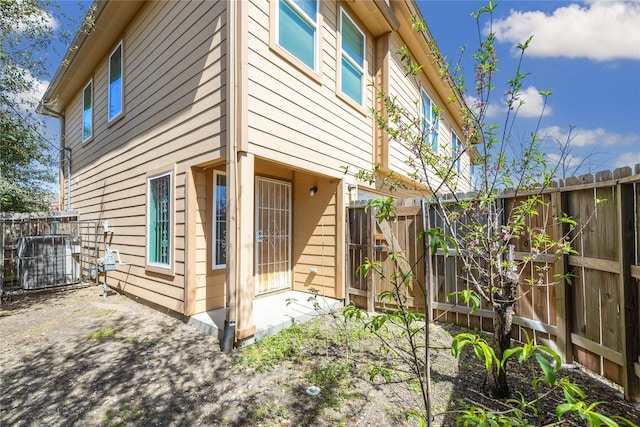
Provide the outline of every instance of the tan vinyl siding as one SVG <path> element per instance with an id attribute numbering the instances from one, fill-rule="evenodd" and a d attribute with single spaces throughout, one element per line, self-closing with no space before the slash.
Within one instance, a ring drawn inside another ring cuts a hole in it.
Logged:
<path id="1" fill-rule="evenodd" d="M 395 36 L 390 37 L 389 50 L 391 52 L 389 60 L 389 95 L 396 98 L 397 102 L 415 117 L 418 117 L 420 113 L 420 89 L 419 82 L 414 78 L 405 76 L 403 65 L 399 57 L 396 53 L 403 45 L 402 41 Z M 395 172 L 405 176 L 410 172 L 407 167 L 406 162 L 410 154 L 408 150 L 399 143 L 390 139 L 389 142 L 389 168 Z"/>
<path id="2" fill-rule="evenodd" d="M 184 289 L 185 171 L 192 165 L 220 158 L 224 152 L 225 45 L 226 1 L 216 2 L 148 2 L 129 24 L 121 38 L 123 42 L 124 84 L 125 103 L 123 116 L 107 125 L 107 51 L 94 70 L 94 137 L 89 143 L 81 144 L 81 93 L 73 99 L 66 111 L 66 139 L 72 150 L 72 207 L 80 211 L 82 220 L 106 220 L 116 229 L 111 246 L 120 250 L 126 266 L 110 273 L 110 284 L 115 283 L 129 293 L 177 311 L 183 312 Z M 146 172 L 172 164 L 176 165 L 173 177 L 175 200 L 173 263 L 175 276 L 148 276 L 144 269 L 146 252 Z M 204 238 L 202 224 L 198 224 L 200 237 Z M 196 272 L 201 273 L 200 265 L 196 262 Z M 199 261 L 201 255 L 199 249 L 196 253 Z"/>
<path id="3" fill-rule="evenodd" d="M 352 165 L 359 167 L 370 167 L 372 160 L 372 119 L 366 111 L 355 108 L 336 95 L 336 2 L 324 1 L 319 3 L 322 18 L 320 32 L 320 83 L 302 72 L 288 60 L 269 47 L 269 3 L 262 1 L 254 1 L 249 5 L 248 100 L 249 145 L 256 156 L 329 175 L 338 176 L 342 174 L 341 166 Z M 369 63 L 373 60 L 372 43 L 368 40 L 366 58 Z M 366 87 L 366 106 L 370 106 L 372 102 L 372 92 L 370 87 Z M 372 79 L 370 72 L 373 67 L 367 66 L 366 82 Z"/>
<path id="4" fill-rule="evenodd" d="M 212 217 L 211 206 L 213 205 L 212 170 L 206 172 L 200 172 L 195 175 L 196 181 L 196 192 L 198 196 L 196 210 L 195 243 L 196 252 L 195 267 L 196 284 L 194 312 L 200 312 L 222 307 L 224 306 L 224 294 L 226 278 L 225 269 L 210 270 L 211 264 L 211 253 L 206 242 L 211 241 L 211 225 Z"/>
<path id="5" fill-rule="evenodd" d="M 337 209 L 336 198 L 336 184 L 330 182 L 318 183 L 306 177 L 301 177 L 296 181 L 300 184 L 294 188 L 294 206 L 299 208 L 297 215 L 294 213 L 293 231 L 295 236 L 292 257 L 294 290 L 308 291 L 312 288 L 318 291 L 319 295 L 336 297 L 337 287 L 343 284 L 336 284 L 336 249 L 338 244 L 336 230 Z M 318 190 L 315 196 L 309 197 L 309 187 L 317 184 Z M 315 274 L 311 269 L 317 270 Z"/>
<path id="6" fill-rule="evenodd" d="M 433 102 L 441 108 L 442 117 L 439 124 L 438 139 L 438 154 L 444 155 L 449 162 L 451 156 L 451 123 L 455 123 L 447 107 L 447 101 L 438 97 L 430 82 L 421 74 L 414 78 L 405 76 L 402 63 L 396 53 L 402 45 L 402 41 L 395 36 L 391 36 L 390 48 L 389 75 L 389 91 L 391 96 L 395 96 L 398 102 L 415 116 L 419 117 L 421 110 L 421 91 L 423 87 Z M 406 162 L 410 155 L 410 151 L 393 140 L 389 142 L 389 169 L 406 177 L 411 171 L 407 166 Z M 469 156 L 465 155 L 461 162 L 461 175 L 458 186 L 457 191 L 466 191 L 470 188 L 468 184 L 470 163 Z M 457 131 L 459 137 L 462 133 Z"/>

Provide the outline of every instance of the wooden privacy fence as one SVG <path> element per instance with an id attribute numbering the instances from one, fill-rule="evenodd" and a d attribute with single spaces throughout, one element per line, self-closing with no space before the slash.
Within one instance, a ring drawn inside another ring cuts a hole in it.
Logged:
<path id="1" fill-rule="evenodd" d="M 538 214 L 529 218 L 529 226 L 542 228 L 556 241 L 568 231 L 554 219 L 565 213 L 584 226 L 573 231 L 575 248 L 579 254 L 559 257 L 541 254 L 520 275 L 520 297 L 516 304 L 512 338 L 525 342 L 527 337 L 554 348 L 568 364 L 575 361 L 624 387 L 627 400 L 640 401 L 640 232 L 640 165 L 636 165 L 634 174 L 627 168 L 570 178 L 561 183 L 560 187 L 544 191 Z M 392 307 L 376 298 L 380 293 L 391 289 L 390 282 L 376 273 L 365 278 L 357 268 L 368 259 L 380 263 L 386 276 L 397 268 L 413 270 L 415 278 L 406 291 L 409 304 L 422 312 L 429 303 L 431 318 L 485 331 L 493 332 L 493 311 L 485 301 L 476 312 L 450 294 L 467 288 L 466 272 L 454 250 L 445 255 L 441 250 L 427 263 L 422 239 L 417 239 L 420 232 L 434 226 L 442 226 L 442 220 L 435 208 L 427 208 L 421 199 L 398 200 L 396 220 L 378 222 L 373 209 L 366 210 L 364 202 L 350 205 L 347 216 L 348 265 L 347 284 L 347 299 L 355 304 L 370 311 Z M 531 253 L 528 238 L 514 240 L 516 261 Z M 506 213 L 521 200 L 506 192 L 499 200 Z M 397 266 L 388 254 L 395 251 L 402 251 L 406 260 Z M 557 277 L 571 275 L 571 283 Z M 596 207 L 596 198 L 607 200 Z M 535 284 L 538 279 L 541 284 L 557 282 L 550 286 Z"/>

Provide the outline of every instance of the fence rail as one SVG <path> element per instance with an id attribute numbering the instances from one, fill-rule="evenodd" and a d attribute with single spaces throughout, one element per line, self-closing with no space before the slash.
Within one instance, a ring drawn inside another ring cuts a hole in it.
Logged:
<path id="1" fill-rule="evenodd" d="M 564 213 L 587 225 L 574 233 L 576 237 L 574 244 L 579 255 L 538 257 L 521 273 L 519 298 L 515 307 L 513 338 L 522 341 L 529 337 L 558 351 L 565 362 L 578 362 L 593 371 L 623 386 L 627 400 L 640 401 L 640 232 L 640 165 L 636 165 L 634 174 L 627 168 L 568 178 L 559 187 L 543 191 L 544 202 L 530 221 L 531 226 L 544 228 L 555 241 L 568 232 L 554 219 Z M 431 268 L 426 267 L 424 247 L 418 236 L 421 231 L 433 226 L 441 226 L 435 208 L 424 210 L 422 199 L 398 200 L 396 220 L 377 223 L 374 209 L 366 210 L 363 204 L 353 204 L 348 210 L 347 292 L 349 300 L 370 311 L 389 307 L 376 297 L 390 287 L 389 281 L 378 275 L 363 276 L 358 267 L 367 259 L 380 263 L 386 275 L 395 268 L 411 269 L 415 278 L 407 290 L 408 302 L 417 310 L 424 310 L 427 303 L 430 308 L 429 318 L 493 332 L 493 311 L 485 301 L 476 312 L 450 294 L 467 288 L 468 276 L 454 250 L 445 255 L 441 250 L 429 259 Z M 527 239 L 516 240 L 516 261 L 531 253 Z M 505 193 L 499 199 L 506 211 L 520 202 L 513 194 Z M 402 249 L 407 260 L 405 265 L 396 265 L 388 254 Z M 541 274 L 540 283 L 557 283 L 552 286 L 537 285 L 536 280 Z M 607 200 L 596 208 L 596 198 Z M 573 276 L 572 282 L 556 277 Z"/>

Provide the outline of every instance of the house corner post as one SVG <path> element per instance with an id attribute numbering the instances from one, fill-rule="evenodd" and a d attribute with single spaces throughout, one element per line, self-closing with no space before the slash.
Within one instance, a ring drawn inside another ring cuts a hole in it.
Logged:
<path id="1" fill-rule="evenodd" d="M 237 240 L 236 278 L 237 300 L 237 320 L 236 339 L 241 340 L 254 335 L 256 328 L 254 320 L 253 303 L 255 292 L 255 280 L 254 276 L 255 258 L 254 222 L 255 204 L 255 162 L 254 155 L 250 153 L 238 153 L 238 173 L 237 204 L 238 212 L 236 220 Z"/>
<path id="2" fill-rule="evenodd" d="M 345 194 L 348 188 L 343 178 L 337 185 L 336 216 L 336 234 L 338 237 L 335 242 L 336 248 L 336 265 L 335 294 L 337 299 L 345 300 L 346 296 L 346 257 L 345 255 L 347 242 L 346 235 L 346 212 L 347 206 Z"/>
<path id="3" fill-rule="evenodd" d="M 185 255 L 184 294 L 184 305 L 183 315 L 188 316 L 194 314 L 195 292 L 195 237 L 196 233 L 195 228 L 196 220 L 197 198 L 195 190 L 195 184 L 192 170 L 188 168 L 185 172 L 185 222 L 184 245 Z"/>

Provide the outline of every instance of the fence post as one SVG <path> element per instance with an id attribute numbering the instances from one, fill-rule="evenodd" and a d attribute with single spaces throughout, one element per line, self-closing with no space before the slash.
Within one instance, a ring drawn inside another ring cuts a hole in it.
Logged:
<path id="1" fill-rule="evenodd" d="M 4 218 L 0 218 L 0 304 L 3 303 L 1 299 L 3 295 L 4 283 L 4 277 L 5 265 L 4 261 L 5 247 L 5 223 Z"/>
<path id="2" fill-rule="evenodd" d="M 556 308 L 556 326 L 557 330 L 556 341 L 558 353 L 564 363 L 569 363 L 573 362 L 573 352 L 571 340 L 571 333 L 572 329 L 571 320 L 573 315 L 570 304 L 571 300 L 570 287 L 565 278 L 563 278 L 556 283 L 556 298 L 555 302 Z M 559 189 L 551 194 L 551 202 L 552 218 L 560 217 L 567 210 L 566 199 Z M 563 255 L 554 262 L 554 273 L 562 277 L 567 271 L 567 255 Z M 566 227 L 559 221 L 555 221 L 553 229 L 553 240 L 558 240 L 565 235 Z"/>
<path id="3" fill-rule="evenodd" d="M 634 366 L 640 355 L 640 339 L 638 315 L 637 316 L 638 287 L 635 280 L 631 275 L 631 266 L 634 253 L 634 233 L 629 231 L 634 229 L 634 189 L 632 184 L 617 184 L 617 208 L 619 217 L 618 238 L 620 243 L 618 257 L 620 268 L 619 282 L 620 290 L 620 330 L 622 334 L 622 367 L 624 394 L 626 400 L 640 402 L 640 378 L 635 374 Z M 616 175 L 623 171 L 615 170 Z M 622 176 L 614 176 L 619 179 Z"/>
<path id="4" fill-rule="evenodd" d="M 375 245 L 376 223 L 375 209 L 373 208 L 368 210 L 369 215 L 368 220 L 367 249 L 370 263 L 375 261 L 375 251 L 374 247 Z M 375 312 L 375 300 L 376 296 L 375 285 L 376 274 L 370 272 L 367 279 L 367 312 Z"/>
<path id="5" fill-rule="evenodd" d="M 350 290 L 352 283 L 352 276 L 351 272 L 352 268 L 351 255 L 351 234 L 350 219 L 351 213 L 350 204 L 347 204 L 345 208 L 344 226 L 345 234 L 346 238 L 344 259 L 345 265 L 345 272 L 344 276 L 345 280 L 345 287 L 344 304 L 346 308 L 350 303 Z"/>
<path id="6" fill-rule="evenodd" d="M 430 245 L 430 237 L 426 232 L 430 230 L 430 203 L 429 205 L 424 198 L 421 201 L 421 216 L 423 236 L 423 245 L 422 245 L 424 264 L 424 280 L 425 314 L 427 323 L 431 323 L 433 320 L 433 312 L 432 307 L 433 300 L 432 285 L 433 281 L 432 270 L 432 259 Z"/>

